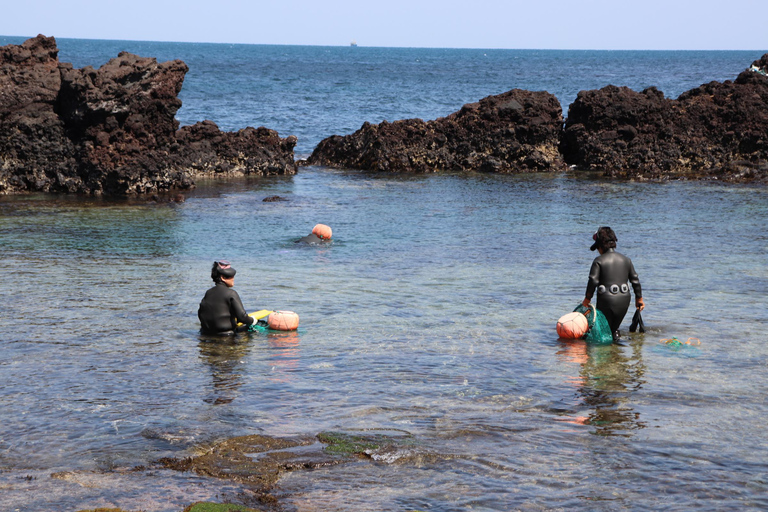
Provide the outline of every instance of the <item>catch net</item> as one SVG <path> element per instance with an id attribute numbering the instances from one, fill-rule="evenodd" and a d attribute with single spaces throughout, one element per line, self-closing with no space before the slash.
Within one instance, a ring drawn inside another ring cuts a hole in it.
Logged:
<path id="1" fill-rule="evenodd" d="M 580 304 L 574 311 L 579 312 L 585 315 L 588 321 L 589 328 L 584 338 L 588 343 L 597 344 L 608 344 L 613 342 L 613 338 L 611 330 L 606 318 L 602 312 L 592 305 L 587 308 Z"/>
<path id="2" fill-rule="evenodd" d="M 268 333 L 269 329 L 267 322 L 263 320 L 259 320 L 248 326 L 247 332 L 256 332 L 261 334 Z"/>

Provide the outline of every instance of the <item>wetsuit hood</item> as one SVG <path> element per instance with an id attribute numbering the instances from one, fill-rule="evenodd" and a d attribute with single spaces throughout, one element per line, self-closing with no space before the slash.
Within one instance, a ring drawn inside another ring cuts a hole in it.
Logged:
<path id="1" fill-rule="evenodd" d="M 215 273 L 223 277 L 227 278 L 231 278 L 235 276 L 236 270 L 232 268 L 229 262 L 225 260 L 222 260 L 214 262 L 212 277 L 215 281 L 216 277 Z"/>
<path id="2" fill-rule="evenodd" d="M 595 251 L 601 244 L 604 248 L 609 242 L 614 242 L 614 247 L 617 240 L 617 238 L 614 231 L 610 227 L 604 226 L 599 228 L 593 235 L 592 238 L 594 242 L 590 247 L 590 251 Z"/>
<path id="3" fill-rule="evenodd" d="M 219 268 L 217 269 L 219 274 L 220 275 L 227 278 L 231 278 L 235 276 L 237 271 L 233 268 L 229 267 L 230 268 Z"/>

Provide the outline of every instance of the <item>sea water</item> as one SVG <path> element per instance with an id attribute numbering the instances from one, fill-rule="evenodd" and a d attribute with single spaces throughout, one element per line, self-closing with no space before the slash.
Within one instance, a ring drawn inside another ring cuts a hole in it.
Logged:
<path id="1" fill-rule="evenodd" d="M 386 432 L 411 436 L 409 448 L 379 459 L 284 475 L 278 484 L 281 503 L 294 510 L 530 510 L 765 509 L 768 505 L 768 453 L 763 432 L 768 413 L 765 332 L 768 321 L 768 191 L 765 187 L 708 183 L 611 183 L 570 174 L 393 176 L 309 167 L 292 176 L 202 182 L 179 204 L 35 194 L 0 199 L 3 299 L 0 303 L 0 501 L 7 510 L 44 511 L 102 507 L 177 512 L 197 500 L 237 499 L 243 490 L 233 483 L 168 471 L 127 471 L 165 457 L 188 457 L 199 445 L 237 435 L 311 436 L 323 431 Z M 161 59 L 182 58 L 191 68 L 182 92 L 181 124 L 212 118 L 225 129 L 263 124 L 304 140 L 300 154 L 329 134 L 350 132 L 365 120 L 444 116 L 467 102 L 514 87 L 551 90 L 566 105 L 579 90 L 611 83 L 639 88 L 654 84 L 671 96 L 706 81 L 732 78 L 761 52 L 566 52 L 274 47 L 59 40 L 62 61 L 98 66 L 122 49 Z M 619 250 L 633 259 L 644 289 L 646 334 L 628 334 L 629 312 L 620 344 L 597 348 L 558 339 L 553 324 L 582 300 L 591 259 L 591 235 L 599 225 L 611 225 L 619 236 Z M 200 333 L 196 313 L 214 258 L 228 258 L 238 271 L 235 286 L 248 309 L 288 309 L 300 313 L 298 333 L 241 335 L 215 342 Z M 321 221 L 335 230 L 331 244 L 308 246 L 293 243 Z M 695 343 L 678 345 L 660 342 L 674 337 Z M 285 201 L 263 202 L 276 194 Z"/>

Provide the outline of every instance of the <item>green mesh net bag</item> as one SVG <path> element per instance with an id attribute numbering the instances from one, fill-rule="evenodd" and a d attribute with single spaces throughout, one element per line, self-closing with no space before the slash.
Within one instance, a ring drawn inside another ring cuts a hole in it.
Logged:
<path id="1" fill-rule="evenodd" d="M 252 324 L 248 326 L 247 332 L 256 332 L 262 334 L 266 333 L 269 329 L 267 324 L 262 321 L 257 321 Z"/>
<path id="2" fill-rule="evenodd" d="M 589 328 L 584 338 L 588 343 L 595 344 L 608 344 L 613 342 L 613 338 L 611 330 L 606 318 L 602 312 L 592 305 L 587 308 L 580 304 L 574 311 L 579 312 L 585 315 L 588 321 Z"/>

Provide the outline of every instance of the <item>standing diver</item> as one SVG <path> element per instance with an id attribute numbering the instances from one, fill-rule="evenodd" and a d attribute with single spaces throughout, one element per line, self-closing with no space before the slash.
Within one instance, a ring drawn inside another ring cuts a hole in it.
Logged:
<path id="1" fill-rule="evenodd" d="M 620 338 L 619 327 L 628 310 L 631 300 L 627 282 L 631 283 L 636 299 L 636 306 L 641 312 L 644 308 L 644 302 L 640 282 L 631 260 L 627 257 L 615 251 L 617 238 L 613 230 L 609 227 L 600 227 L 593 237 L 594 243 L 590 248 L 591 252 L 597 249 L 600 255 L 594 259 L 590 271 L 585 297 L 582 303 L 583 307 L 588 307 L 596 289 L 597 291 L 597 309 L 605 315 L 612 333 L 614 342 Z"/>
<path id="2" fill-rule="evenodd" d="M 198 315 L 201 325 L 201 330 L 205 333 L 224 333 L 247 329 L 248 326 L 254 323 L 254 318 L 249 316 L 246 312 L 238 294 L 233 288 L 236 271 L 228 261 L 220 260 L 213 263 L 211 277 L 216 285 L 207 291 L 199 306 Z M 238 322 L 244 324 L 242 328 L 238 328 Z"/>

